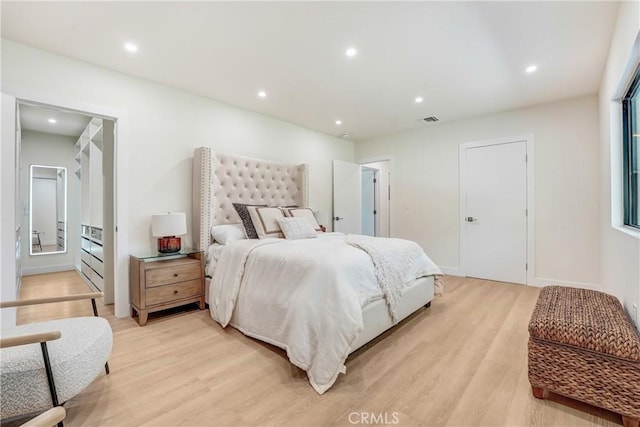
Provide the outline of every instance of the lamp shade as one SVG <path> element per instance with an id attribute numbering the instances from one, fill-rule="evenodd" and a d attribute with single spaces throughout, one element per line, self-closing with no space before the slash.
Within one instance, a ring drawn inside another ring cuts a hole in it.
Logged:
<path id="1" fill-rule="evenodd" d="M 156 237 L 183 235 L 187 233 L 186 222 L 186 214 L 182 212 L 175 213 L 159 214 L 152 215 L 152 235 Z"/>

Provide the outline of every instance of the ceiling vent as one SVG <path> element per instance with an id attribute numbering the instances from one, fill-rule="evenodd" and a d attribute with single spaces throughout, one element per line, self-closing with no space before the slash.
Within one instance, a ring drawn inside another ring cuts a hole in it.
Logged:
<path id="1" fill-rule="evenodd" d="M 419 119 L 419 122 L 429 123 L 434 122 L 436 122 L 440 120 L 435 116 L 430 116 L 428 117 L 424 117 L 426 118 Z"/>

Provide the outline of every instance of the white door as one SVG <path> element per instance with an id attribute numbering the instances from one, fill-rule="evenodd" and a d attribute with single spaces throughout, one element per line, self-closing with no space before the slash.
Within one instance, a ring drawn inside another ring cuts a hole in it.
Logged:
<path id="1" fill-rule="evenodd" d="M 361 217 L 361 166 L 357 164 L 338 160 L 333 160 L 333 230 L 345 233 L 357 234 L 361 234 L 362 230 Z"/>
<path id="2" fill-rule="evenodd" d="M 465 255 L 467 276 L 514 283 L 526 284 L 527 242 L 527 184 L 526 141 L 465 148 L 465 206 L 463 210 L 466 241 Z"/>

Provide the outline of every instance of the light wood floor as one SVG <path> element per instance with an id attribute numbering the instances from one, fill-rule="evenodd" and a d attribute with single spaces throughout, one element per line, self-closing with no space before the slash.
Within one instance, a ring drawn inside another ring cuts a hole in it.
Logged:
<path id="1" fill-rule="evenodd" d="M 281 350 L 248 338 L 232 328 L 223 329 L 211 319 L 208 312 L 195 309 L 171 312 L 167 315 L 151 315 L 147 326 L 139 327 L 133 319 L 114 319 L 112 307 L 99 306 L 100 313 L 111 322 L 114 332 L 114 349 L 110 359 L 111 375 L 100 375 L 86 390 L 67 403 L 66 426 L 268 426 L 282 425 L 295 426 L 354 425 L 349 422 L 362 420 L 360 413 L 387 414 L 386 422 L 402 426 L 578 426 L 621 424 L 620 416 L 554 395 L 543 402 L 532 397 L 527 377 L 527 324 L 539 291 L 535 288 L 481 280 L 447 277 L 445 296 L 434 300 L 431 308 L 420 311 L 347 361 L 347 375 L 341 375 L 332 389 L 320 397 L 309 385 L 304 372 L 292 367 Z M 23 277 L 21 298 L 85 292 L 86 286 L 75 272 Z M 18 310 L 19 323 L 78 315 L 91 315 L 91 303 L 79 301 Z"/>

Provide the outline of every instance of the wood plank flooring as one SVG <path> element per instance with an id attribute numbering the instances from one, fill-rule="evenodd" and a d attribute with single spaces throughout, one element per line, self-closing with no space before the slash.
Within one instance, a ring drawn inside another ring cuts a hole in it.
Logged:
<path id="1" fill-rule="evenodd" d="M 332 389 L 320 397 L 309 385 L 305 373 L 290 364 L 281 350 L 244 336 L 232 328 L 223 329 L 210 318 L 208 310 L 200 311 L 194 306 L 151 315 L 147 326 L 140 328 L 133 319 L 114 319 L 112 306 L 99 305 L 99 311 L 111 324 L 114 331 L 114 349 L 110 359 L 111 375 L 101 375 L 84 391 L 66 404 L 66 426 L 341 426 L 387 423 L 402 426 L 612 426 L 622 424 L 618 415 L 555 395 L 543 402 L 532 397 L 527 377 L 527 325 L 539 291 L 535 288 L 467 278 L 446 277 L 446 296 L 434 300 L 430 309 L 423 309 L 348 359 L 346 375 L 341 375 Z M 85 292 L 87 288 L 75 271 L 23 277 L 21 298 L 40 297 Z M 91 305 L 86 300 L 18 309 L 18 323 L 81 315 L 91 315 Z"/>

